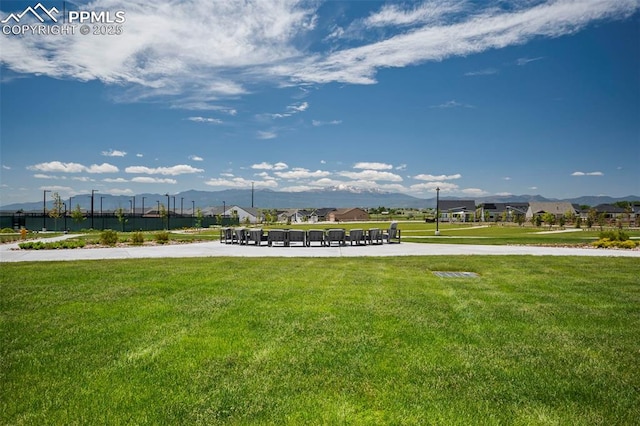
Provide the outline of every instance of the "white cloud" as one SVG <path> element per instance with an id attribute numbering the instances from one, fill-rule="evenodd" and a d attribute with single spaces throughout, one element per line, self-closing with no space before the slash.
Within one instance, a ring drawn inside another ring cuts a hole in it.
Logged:
<path id="1" fill-rule="evenodd" d="M 172 175 L 172 176 L 184 174 L 188 174 L 199 173 L 204 171 L 203 169 L 199 169 L 188 165 L 174 165 L 176 166 L 166 167 L 151 168 L 144 166 L 131 166 L 126 168 L 125 171 L 126 173 L 135 174 L 148 174 L 152 175 L 156 174 L 163 175 Z"/>
<path id="2" fill-rule="evenodd" d="M 458 173 L 459 174 L 447 175 L 437 175 L 425 174 L 421 174 L 414 176 L 414 179 L 418 180 L 429 181 L 438 181 L 453 180 L 458 179 L 462 177 L 462 175 Z"/>
<path id="3" fill-rule="evenodd" d="M 287 110 L 293 113 L 297 113 L 306 111 L 310 105 L 306 102 L 302 102 L 302 103 L 290 105 L 287 108 Z"/>
<path id="4" fill-rule="evenodd" d="M 413 191 L 422 191 L 424 190 L 432 192 L 436 192 L 436 189 L 439 188 L 441 192 L 445 193 L 450 192 L 455 192 L 459 189 L 458 185 L 448 182 L 425 182 L 427 183 L 422 183 L 411 185 L 410 188 Z"/>
<path id="5" fill-rule="evenodd" d="M 188 117 L 187 120 L 188 120 L 199 123 L 221 124 L 224 122 L 220 119 L 208 117 L 194 116 L 192 117 Z"/>
<path id="6" fill-rule="evenodd" d="M 528 58 L 524 57 L 526 58 L 521 58 L 517 59 L 516 63 L 518 66 L 522 66 L 526 65 L 531 62 L 538 61 L 544 58 L 542 57 Z"/>
<path id="7" fill-rule="evenodd" d="M 124 157 L 128 154 L 124 151 L 110 149 L 109 151 L 102 151 L 101 155 L 109 157 Z"/>
<path id="8" fill-rule="evenodd" d="M 342 120 L 321 121 L 319 121 L 321 120 L 312 120 L 312 125 L 316 127 L 328 125 L 338 125 L 342 123 Z"/>
<path id="9" fill-rule="evenodd" d="M 277 182 L 274 180 L 266 180 L 258 181 L 248 180 L 244 178 L 240 177 L 232 177 L 230 178 L 217 178 L 211 179 L 205 182 L 206 185 L 215 187 L 232 188 L 251 188 L 253 183 L 254 188 L 274 188 L 278 186 Z"/>
<path id="10" fill-rule="evenodd" d="M 65 163 L 58 161 L 41 163 L 27 167 L 28 170 L 39 171 L 51 173 L 53 172 L 64 173 L 81 173 L 83 172 L 95 174 L 104 173 L 115 173 L 119 171 L 117 167 L 108 163 L 104 163 L 100 165 L 94 164 L 88 167 L 78 163 Z"/>
<path id="11" fill-rule="evenodd" d="M 113 183 L 125 183 L 130 182 L 126 179 L 122 178 L 107 178 L 102 180 L 104 181 L 102 182 Z"/>
<path id="12" fill-rule="evenodd" d="M 373 84 L 378 70 L 391 67 L 399 68 L 523 44 L 539 37 L 557 37 L 574 33 L 590 24 L 601 20 L 626 18 L 639 9 L 638 0 L 562 0 L 546 2 L 532 1 L 510 2 L 502 9 L 503 2 L 473 2 L 449 0 L 435 0 L 417 4 L 383 4 L 377 12 L 341 27 L 326 28 L 328 37 L 345 36 L 354 31 L 360 32 L 354 43 L 330 44 L 326 51 L 309 50 L 306 43 L 312 30 L 323 31 L 315 26 L 321 2 L 280 1 L 210 2 L 205 0 L 138 2 L 119 0 L 95 0 L 90 5 L 97 10 L 126 10 L 125 32 L 116 37 L 3 37 L 2 65 L 15 74 L 29 73 L 83 81 L 97 80 L 122 88 L 122 93 L 115 98 L 130 101 L 143 101 L 155 98 L 172 99 L 171 105 L 198 110 L 216 110 L 212 103 L 220 99 L 236 98 L 250 92 L 249 87 L 265 82 L 280 87 L 297 84 L 340 82 L 358 84 Z M 538 58 L 519 58 L 522 64 Z"/>
<path id="13" fill-rule="evenodd" d="M 66 179 L 64 176 L 62 177 L 51 175 L 44 174 L 40 173 L 37 173 L 33 175 L 34 178 L 41 179 L 50 179 L 54 180 L 61 179 Z"/>
<path id="14" fill-rule="evenodd" d="M 45 186 L 38 188 L 42 191 L 47 190 L 54 192 L 65 192 L 67 193 L 73 191 L 73 189 L 69 187 L 61 186 Z"/>
<path id="15" fill-rule="evenodd" d="M 364 170 L 360 172 L 353 172 L 347 171 L 339 172 L 338 175 L 352 179 L 356 180 L 371 181 L 387 181 L 398 182 L 403 181 L 402 177 L 398 175 L 393 173 L 375 170 Z"/>
<path id="16" fill-rule="evenodd" d="M 260 170 L 284 170 L 288 168 L 287 164 L 283 162 L 279 162 L 274 164 L 263 162 L 258 164 L 254 164 L 250 167 L 253 169 Z"/>
<path id="17" fill-rule="evenodd" d="M 94 164 L 86 168 L 86 172 L 94 174 L 109 173 L 115 173 L 119 171 L 118 167 L 115 166 L 107 163 L 104 163 L 100 165 Z"/>
<path id="18" fill-rule="evenodd" d="M 112 195 L 132 195 L 135 193 L 130 189 L 109 189 L 105 191 L 102 192 Z"/>
<path id="19" fill-rule="evenodd" d="M 200 162 L 205 160 L 202 157 L 194 155 L 190 155 L 188 158 L 193 161 L 198 161 Z"/>
<path id="20" fill-rule="evenodd" d="M 463 75 L 468 76 L 484 76 L 498 74 L 499 70 L 495 68 L 488 68 L 480 70 L 467 72 Z"/>
<path id="21" fill-rule="evenodd" d="M 466 195 L 477 196 L 483 196 L 488 194 L 489 193 L 481 189 L 475 188 L 466 188 L 459 191 Z"/>
<path id="22" fill-rule="evenodd" d="M 576 171 L 571 174 L 571 176 L 604 176 L 604 173 L 599 171 L 590 172 L 586 172 Z"/>
<path id="23" fill-rule="evenodd" d="M 178 182 L 174 179 L 168 178 L 163 178 L 143 177 L 135 177 L 131 179 L 131 182 L 140 183 L 161 184 L 175 184 Z"/>
<path id="24" fill-rule="evenodd" d="M 293 168 L 292 170 L 285 172 L 275 172 L 274 174 L 279 177 L 285 179 L 304 179 L 325 177 L 330 175 L 332 173 L 325 171 L 318 170 L 312 171 L 302 168 Z"/>
<path id="25" fill-rule="evenodd" d="M 2 169 L 7 170 L 11 170 L 11 167 L 3 164 L 2 167 Z"/>
<path id="26" fill-rule="evenodd" d="M 277 135 L 275 132 L 269 131 L 258 131 L 257 134 L 257 138 L 260 139 L 266 140 L 271 139 L 273 139 L 277 137 Z"/>
<path id="27" fill-rule="evenodd" d="M 382 170 L 388 170 L 393 169 L 393 166 L 389 164 L 377 162 L 359 162 L 354 165 L 353 168 L 356 169 Z"/>
<path id="28" fill-rule="evenodd" d="M 451 100 L 441 104 L 435 105 L 430 106 L 430 108 L 446 109 L 455 108 L 474 108 L 474 106 L 465 103 L 461 103 L 455 100 Z"/>

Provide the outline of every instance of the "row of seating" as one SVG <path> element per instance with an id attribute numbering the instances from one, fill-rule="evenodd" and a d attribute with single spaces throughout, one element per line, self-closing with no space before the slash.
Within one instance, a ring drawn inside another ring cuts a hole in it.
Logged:
<path id="1" fill-rule="evenodd" d="M 319 246 L 330 246 L 334 245 L 345 246 L 348 241 L 350 245 L 383 244 L 383 242 L 392 243 L 400 243 L 401 231 L 397 227 L 397 222 L 392 222 L 386 231 L 379 228 L 345 230 L 341 228 L 301 230 L 297 229 L 276 229 L 264 230 L 260 228 L 222 228 L 220 232 L 220 241 L 225 244 L 258 245 L 265 243 L 269 246 L 280 245 L 287 247 L 296 244 L 308 247 L 315 243 Z"/>

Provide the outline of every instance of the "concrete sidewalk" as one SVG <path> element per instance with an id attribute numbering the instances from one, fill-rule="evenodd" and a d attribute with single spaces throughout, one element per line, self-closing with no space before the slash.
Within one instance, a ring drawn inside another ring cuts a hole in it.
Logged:
<path id="1" fill-rule="evenodd" d="M 624 257 L 633 257 L 640 258 L 640 250 L 607 250 L 603 249 L 494 245 L 433 244 L 425 243 L 407 243 L 359 246 L 327 247 L 309 247 L 295 246 L 289 247 L 245 246 L 223 244 L 217 242 L 211 242 L 158 246 L 133 246 L 106 248 L 51 250 L 19 250 L 17 244 L 7 244 L 0 246 L 0 262 L 54 261 L 116 259 L 155 258 L 237 257 L 353 257 L 366 256 L 370 257 L 407 256 L 481 255 L 514 255 L 559 256 Z M 71 237 L 64 236 L 54 239 L 47 239 L 48 242 Z"/>

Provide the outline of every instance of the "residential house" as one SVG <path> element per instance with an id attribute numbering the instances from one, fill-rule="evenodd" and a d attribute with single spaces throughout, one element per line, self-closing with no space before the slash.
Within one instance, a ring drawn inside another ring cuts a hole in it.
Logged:
<path id="1" fill-rule="evenodd" d="M 335 211 L 338 209 L 334 208 L 321 208 L 315 210 L 314 214 L 316 218 L 316 222 L 321 222 L 330 220 L 328 218 L 328 217 L 330 213 Z"/>
<path id="2" fill-rule="evenodd" d="M 358 208 L 343 208 L 341 209 L 337 209 L 329 213 L 327 220 L 333 222 L 359 221 L 364 221 L 369 220 L 369 214 L 365 210 Z"/>
<path id="3" fill-rule="evenodd" d="M 314 217 L 313 212 L 303 209 L 289 209 L 278 213 L 278 222 L 295 223 L 307 223 L 312 222 Z"/>
<path id="4" fill-rule="evenodd" d="M 447 222 L 467 222 L 476 220 L 476 206 L 474 200 L 439 200 L 440 221 Z"/>
<path id="5" fill-rule="evenodd" d="M 255 224 L 263 222 L 264 218 L 262 213 L 258 209 L 250 207 L 243 207 L 232 205 L 231 207 L 227 207 L 224 212 L 224 216 L 236 218 L 237 217 L 240 224 L 248 223 Z"/>
<path id="6" fill-rule="evenodd" d="M 499 220 L 514 221 L 516 216 L 520 215 L 524 216 L 529 206 L 529 203 L 519 203 L 485 203 L 480 206 L 480 220 L 484 222 L 495 222 Z"/>
<path id="7" fill-rule="evenodd" d="M 548 213 L 554 214 L 557 219 L 563 216 L 568 212 L 570 212 L 574 215 L 578 213 L 570 202 L 530 202 L 525 216 L 527 220 L 529 220 L 534 217 Z"/>

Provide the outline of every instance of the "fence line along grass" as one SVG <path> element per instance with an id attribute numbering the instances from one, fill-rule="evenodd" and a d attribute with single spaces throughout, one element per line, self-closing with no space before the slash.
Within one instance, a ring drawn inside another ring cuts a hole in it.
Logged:
<path id="1" fill-rule="evenodd" d="M 640 286 L 637 259 L 454 256 L 449 257 L 326 259 L 171 259 L 5 264 L 0 270 L 1 317 L 0 350 L 0 424 L 584 424 L 634 424 L 640 416 L 640 343 Z M 439 278 L 432 271 L 471 271 L 479 278 Z"/>

